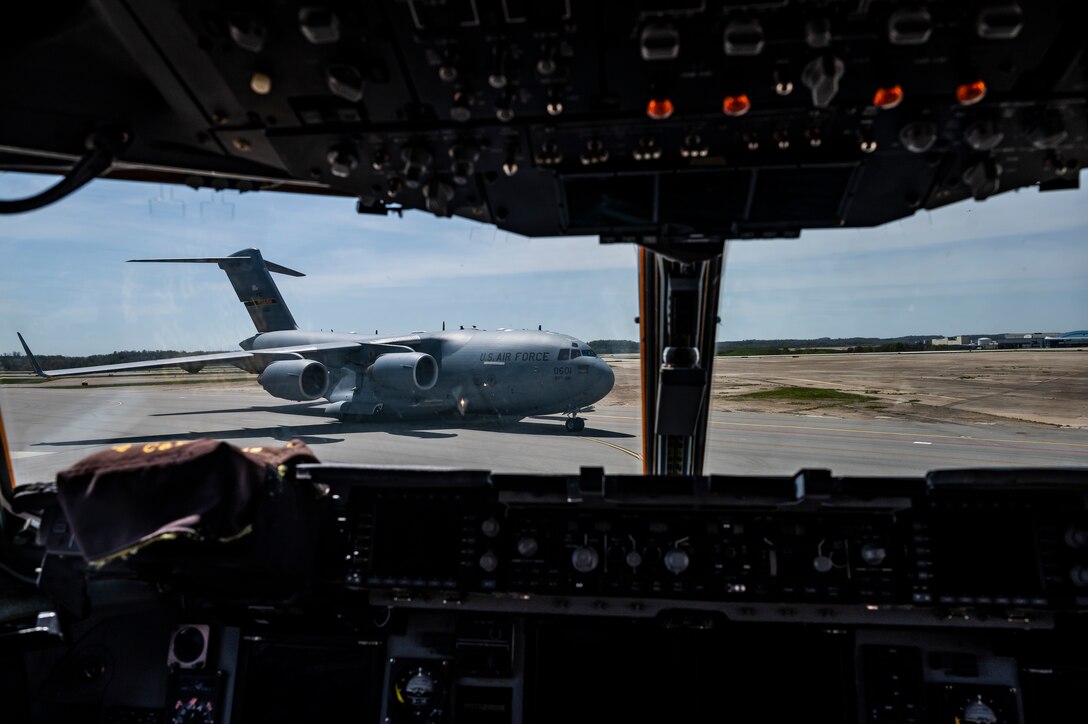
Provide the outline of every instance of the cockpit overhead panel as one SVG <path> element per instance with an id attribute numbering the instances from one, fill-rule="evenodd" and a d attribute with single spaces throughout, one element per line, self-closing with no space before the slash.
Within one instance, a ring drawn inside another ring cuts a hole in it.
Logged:
<path id="1" fill-rule="evenodd" d="M 12 103 L 0 112 L 0 169 L 64 170 L 88 154 L 88 138 L 99 146 L 91 170 L 112 158 L 108 176 L 221 188 L 298 190 L 356 197 L 361 214 L 413 208 L 487 222 L 526 235 L 595 234 L 607 241 L 639 241 L 647 245 L 694 235 L 731 238 L 794 235 L 804 228 L 868 227 L 961 200 L 1037 184 L 1044 189 L 1075 187 L 1088 140 L 1083 36 L 1067 2 L 737 4 L 709 2 L 654 3 L 486 0 L 390 1 L 365 4 L 126 3 L 66 4 L 63 11 L 42 10 L 4 44 L 0 81 Z"/>

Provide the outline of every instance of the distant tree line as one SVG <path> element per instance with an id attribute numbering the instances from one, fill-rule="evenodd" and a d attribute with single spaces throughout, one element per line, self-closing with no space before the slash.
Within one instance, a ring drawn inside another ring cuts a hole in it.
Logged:
<path id="1" fill-rule="evenodd" d="M 936 335 L 913 335 L 895 338 L 867 338 L 863 337 L 843 338 L 786 339 L 719 341 L 716 345 L 716 354 L 720 356 L 735 356 L 797 354 L 821 354 L 916 351 L 926 349 L 926 343 Z M 626 354 L 639 352 L 639 342 L 630 340 L 610 339 L 596 339 L 588 343 L 598 354 Z"/>
<path id="2" fill-rule="evenodd" d="M 774 355 L 819 354 L 834 354 L 846 352 L 842 349 L 820 348 L 800 348 L 776 347 L 741 347 L 729 349 L 721 349 L 720 346 L 717 352 L 717 356 L 741 356 Z"/>
<path id="3" fill-rule="evenodd" d="M 639 343 L 636 341 L 612 339 L 606 340 L 593 340 L 588 343 L 591 348 L 599 354 L 618 354 L 639 353 Z"/>
<path id="4" fill-rule="evenodd" d="M 784 355 L 862 353 L 919 351 L 926 348 L 924 342 L 888 342 L 888 343 L 839 347 L 788 347 L 756 346 L 736 347 L 723 349 L 719 343 L 717 355 L 722 356 Z"/>
<path id="5" fill-rule="evenodd" d="M 177 357 L 204 354 L 209 352 L 193 352 L 170 350 L 141 350 L 139 351 L 118 351 L 106 354 L 83 356 L 53 355 L 36 355 L 39 363 L 46 370 L 144 361 L 154 359 Z M 30 360 L 20 351 L 0 354 L 0 371 L 32 371 Z"/>
<path id="6" fill-rule="evenodd" d="M 719 354 L 739 349 L 782 350 L 795 354 L 802 349 L 841 348 L 837 351 L 902 351 L 922 349 L 925 343 L 938 335 L 912 335 L 892 338 L 870 338 L 862 337 L 840 338 L 780 339 L 755 339 L 728 341 L 718 341 L 716 348 Z M 903 349 L 876 349 L 897 344 L 908 345 Z"/>

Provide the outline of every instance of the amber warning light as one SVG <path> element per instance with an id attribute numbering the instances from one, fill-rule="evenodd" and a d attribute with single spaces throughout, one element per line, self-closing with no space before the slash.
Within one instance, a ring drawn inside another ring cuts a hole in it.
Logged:
<path id="1" fill-rule="evenodd" d="M 669 118 L 674 113 L 674 106 L 671 100 L 667 98 L 661 99 L 654 98 L 648 101 L 646 113 L 649 118 L 656 120 L 661 120 Z"/>
<path id="2" fill-rule="evenodd" d="M 726 115 L 735 117 L 743 115 L 749 111 L 751 107 L 750 101 L 747 95 L 742 94 L 735 96 L 727 96 L 723 99 L 722 110 Z"/>
<path id="3" fill-rule="evenodd" d="M 904 93 L 901 85 L 894 85 L 894 86 L 878 88 L 874 94 L 873 105 L 878 108 L 887 110 L 897 107 L 902 101 L 904 97 Z"/>
<path id="4" fill-rule="evenodd" d="M 979 102 L 985 98 L 987 91 L 987 87 L 984 81 L 980 80 L 974 82 L 959 85 L 956 89 L 955 93 L 957 101 L 964 106 L 971 105 Z"/>

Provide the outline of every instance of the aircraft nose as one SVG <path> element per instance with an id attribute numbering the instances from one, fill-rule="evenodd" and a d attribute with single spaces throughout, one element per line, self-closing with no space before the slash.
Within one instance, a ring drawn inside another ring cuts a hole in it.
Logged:
<path id="1" fill-rule="evenodd" d="M 594 402 L 598 401 L 607 395 L 613 388 L 615 381 L 615 376 L 610 366 L 605 362 L 598 359 L 596 364 L 593 365 L 590 384 Z"/>

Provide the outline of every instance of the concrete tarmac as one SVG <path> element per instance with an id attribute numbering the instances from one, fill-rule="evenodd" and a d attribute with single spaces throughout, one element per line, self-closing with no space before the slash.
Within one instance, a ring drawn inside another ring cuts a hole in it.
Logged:
<path id="1" fill-rule="evenodd" d="M 561 416 L 527 418 L 520 421 L 460 422 L 448 419 L 413 422 L 375 420 L 347 424 L 324 416 L 320 405 L 283 403 L 270 397 L 258 387 L 172 386 L 74 389 L 23 387 L 5 389 L 0 398 L 18 482 L 42 481 L 89 454 L 110 445 L 212 437 L 243 446 L 280 445 L 296 437 L 307 443 L 322 462 L 443 466 L 484 469 L 500 472 L 577 472 L 581 466 L 603 466 L 608 473 L 642 472 L 640 409 L 636 406 L 603 406 L 588 415 L 584 433 L 567 433 Z M 1088 467 L 1088 431 L 1028 425 L 962 424 L 901 420 L 865 420 L 777 413 L 713 412 L 709 428 L 706 473 L 789 476 L 801 468 L 828 468 L 838 475 L 922 475 L 934 469 L 1001 466 Z"/>

